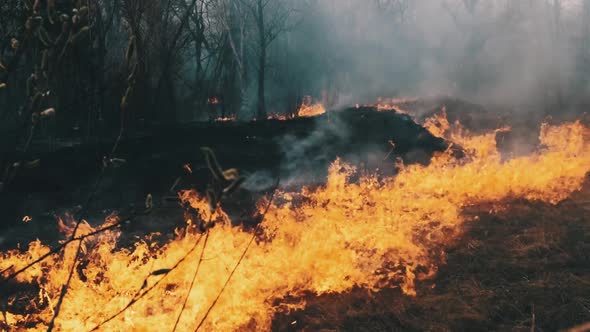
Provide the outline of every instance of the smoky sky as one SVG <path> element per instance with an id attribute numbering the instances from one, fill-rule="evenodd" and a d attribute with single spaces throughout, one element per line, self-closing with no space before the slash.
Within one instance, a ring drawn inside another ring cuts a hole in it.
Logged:
<path id="1" fill-rule="evenodd" d="M 317 94 L 324 89 L 338 90 L 338 105 L 372 101 L 375 97 L 450 95 L 480 101 L 509 104 L 541 104 L 557 98 L 565 98 L 586 92 L 583 55 L 587 48 L 588 30 L 587 5 L 581 1 L 527 0 L 414 0 L 410 1 L 360 0 L 318 0 L 301 2 L 295 27 L 281 37 L 273 46 L 274 58 L 269 61 L 280 79 L 276 86 L 283 84 L 298 85 L 302 93 Z M 557 11 L 555 3 L 562 3 Z"/>

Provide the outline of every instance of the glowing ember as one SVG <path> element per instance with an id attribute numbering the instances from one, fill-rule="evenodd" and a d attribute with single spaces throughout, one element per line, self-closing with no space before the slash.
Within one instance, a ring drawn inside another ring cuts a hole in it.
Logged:
<path id="1" fill-rule="evenodd" d="M 290 119 L 291 118 L 284 114 L 274 113 L 272 113 L 267 116 L 268 121 L 269 120 L 280 120 L 282 121 Z"/>
<path id="2" fill-rule="evenodd" d="M 188 172 L 192 174 L 193 172 L 191 167 L 190 164 L 187 164 L 183 165 L 183 168 Z"/>
<path id="3" fill-rule="evenodd" d="M 215 122 L 227 122 L 236 121 L 237 118 L 234 116 L 230 116 L 232 117 L 220 117 L 215 119 Z"/>
<path id="4" fill-rule="evenodd" d="M 375 176 L 365 175 L 353 183 L 349 179 L 357 173 L 354 168 L 337 160 L 330 168 L 327 185 L 315 190 L 305 189 L 297 193 L 278 193 L 280 204 L 272 204 L 261 228 L 258 240 L 254 241 L 232 279 L 205 321 L 201 331 L 269 331 L 274 313 L 306 306 L 304 301 L 281 304 L 284 297 L 297 298 L 310 292 L 317 294 L 345 292 L 356 286 L 374 290 L 386 287 L 400 287 L 406 295 L 417 296 L 416 281 L 433 277 L 444 260 L 444 249 L 455 241 L 462 231 L 466 218 L 461 212 L 464 207 L 490 201 L 500 204 L 508 197 L 558 203 L 580 188 L 590 167 L 590 130 L 578 122 L 556 126 L 542 125 L 540 138 L 544 148 L 536 154 L 503 162 L 495 148 L 494 133 L 477 136 L 464 131 L 441 130 L 447 125 L 436 126 L 438 134 L 455 138 L 469 156 L 459 162 L 448 152 L 434 156 L 430 165 L 400 166 L 399 174 L 394 178 L 379 179 Z M 128 304 L 152 272 L 172 267 L 187 253 L 201 235 L 179 230 L 173 240 L 161 247 L 148 239 L 137 242 L 133 249 L 115 249 L 119 232 L 111 231 L 86 239 L 83 246 L 84 269 L 74 276 L 57 321 L 57 329 L 67 331 L 88 331 Z M 179 324 L 179 331 L 193 331 L 219 293 L 252 235 L 240 228 L 231 227 L 227 215 L 220 210 L 210 218 L 219 222 L 210 232 L 200 271 Z M 169 274 L 152 276 L 147 279 L 147 288 L 163 277 L 164 282 L 118 317 L 101 327 L 103 331 L 144 331 L 173 326 L 189 288 L 200 255 L 198 249 Z M 34 326 L 31 330 L 44 331 L 75 255 L 75 246 L 68 246 L 62 258 L 57 254 L 17 277 L 18 282 L 39 285 L 39 294 L 29 302 L 27 315 L 8 309 L 6 320 L 13 326 Z M 49 251 L 39 240 L 31 243 L 27 252 L 12 251 L 2 254 L 0 269 L 16 270 Z M 207 201 L 195 191 L 181 192 L 180 197 L 201 212 L 200 218 L 210 220 Z M 59 220 L 65 234 L 71 233 L 71 220 Z M 93 229 L 85 223 L 77 235 L 86 234 Z"/>

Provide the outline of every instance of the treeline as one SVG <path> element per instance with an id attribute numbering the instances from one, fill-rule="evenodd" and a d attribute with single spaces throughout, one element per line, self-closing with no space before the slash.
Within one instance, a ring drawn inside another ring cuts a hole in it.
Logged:
<path id="1" fill-rule="evenodd" d="M 495 0 L 197 0 L 1 0 L 0 5 L 0 130 L 28 133 L 36 122 L 45 131 L 60 136 L 95 136 L 103 131 L 136 128 L 154 123 L 236 116 L 243 119 L 266 118 L 267 113 L 295 113 L 305 96 L 311 95 L 329 106 L 368 101 L 379 96 L 445 94 L 518 103 L 534 100 L 551 107 L 586 95 L 590 22 L 590 0 L 547 0 L 525 1 Z M 11 138 L 23 145 L 25 138 Z"/>
<path id="2" fill-rule="evenodd" d="M 0 71 L 2 120 L 25 125 L 33 118 L 54 115 L 42 112 L 50 108 L 55 111 L 55 123 L 60 133 L 74 129 L 91 134 L 101 122 L 133 127 L 140 121 L 173 121 L 197 117 L 213 108 L 222 115 L 235 114 L 245 107 L 254 105 L 256 117 L 265 118 L 267 110 L 264 96 L 268 62 L 268 49 L 276 38 L 296 24 L 296 9 L 291 2 L 280 0 L 47 0 L 6 0 L 0 3 Z M 256 102 L 245 102 L 247 90 L 252 81 L 256 84 Z"/>

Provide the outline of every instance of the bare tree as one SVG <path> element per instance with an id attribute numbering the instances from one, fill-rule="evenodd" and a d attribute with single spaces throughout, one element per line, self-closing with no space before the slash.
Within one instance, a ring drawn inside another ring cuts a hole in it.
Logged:
<path id="1" fill-rule="evenodd" d="M 266 119 L 265 86 L 267 59 L 267 52 L 269 47 L 278 36 L 289 28 L 289 19 L 293 13 L 293 9 L 287 1 L 281 0 L 240 0 L 249 11 L 254 23 L 257 36 L 257 47 L 255 51 L 257 58 L 257 111 L 256 116 L 259 120 Z"/>
<path id="2" fill-rule="evenodd" d="M 246 53 L 247 35 L 247 8 L 242 0 L 221 0 L 218 4 L 218 20 L 222 22 L 224 39 L 224 43 L 223 47 L 228 48 L 233 56 L 233 61 L 228 61 L 225 65 L 229 68 L 230 76 L 237 76 L 237 88 L 238 92 L 237 97 L 240 108 L 245 108 L 246 104 L 245 100 L 246 94 L 247 78 L 248 70 Z"/>

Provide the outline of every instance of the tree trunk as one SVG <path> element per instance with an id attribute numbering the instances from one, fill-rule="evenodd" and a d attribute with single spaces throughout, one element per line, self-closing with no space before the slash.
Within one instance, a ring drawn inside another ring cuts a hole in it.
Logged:
<path id="1" fill-rule="evenodd" d="M 267 45 L 265 33 L 263 3 L 259 0 L 257 3 L 257 7 L 258 15 L 257 20 L 260 39 L 260 53 L 259 57 L 258 80 L 258 95 L 257 120 L 264 120 L 267 116 L 266 112 L 265 97 L 265 75 L 266 55 L 266 51 Z"/>
<path id="2" fill-rule="evenodd" d="M 258 73 L 258 103 L 257 116 L 258 120 L 262 120 L 266 118 L 265 92 L 265 60 L 266 56 L 265 55 L 266 52 L 264 48 L 263 50 L 261 50 L 262 54 L 259 59 L 260 63 L 259 62 L 260 67 Z"/>

